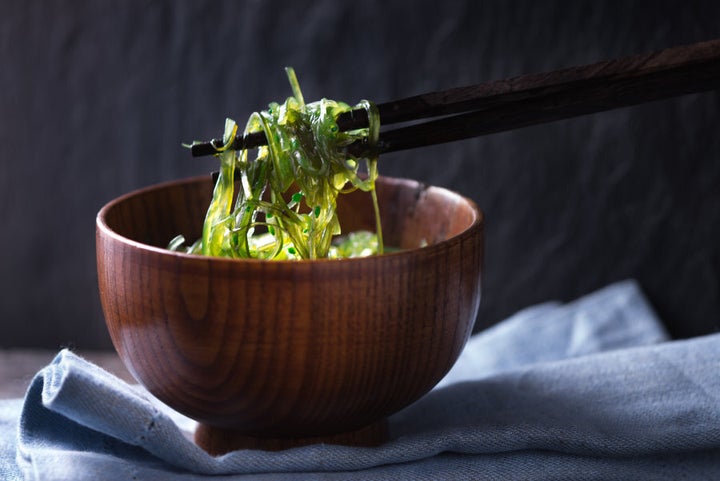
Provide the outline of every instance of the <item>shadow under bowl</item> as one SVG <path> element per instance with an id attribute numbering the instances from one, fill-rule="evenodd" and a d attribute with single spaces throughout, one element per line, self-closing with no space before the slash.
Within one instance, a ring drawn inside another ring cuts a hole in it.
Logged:
<path id="1" fill-rule="evenodd" d="M 199 422 L 195 441 L 213 455 L 241 448 L 278 449 L 319 442 L 369 446 L 383 442 L 385 419 L 427 393 L 452 367 L 472 331 L 480 300 L 484 240 L 482 213 L 472 201 L 450 191 L 409 180 L 380 177 L 376 183 L 386 244 L 403 250 L 381 256 L 336 260 L 266 261 L 207 257 L 167 251 L 164 246 L 179 233 L 191 240 L 199 237 L 214 185 L 203 177 L 156 185 L 122 196 L 103 207 L 97 216 L 96 235 L 99 290 L 107 326 L 118 355 L 136 379 L 156 397 L 179 412 Z M 338 197 L 338 210 L 344 232 L 374 229 L 374 215 L 369 194 L 358 191 Z"/>

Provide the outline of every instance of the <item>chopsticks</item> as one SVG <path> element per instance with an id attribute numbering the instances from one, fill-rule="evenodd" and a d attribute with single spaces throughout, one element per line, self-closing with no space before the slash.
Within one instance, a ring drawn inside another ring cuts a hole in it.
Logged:
<path id="1" fill-rule="evenodd" d="M 433 120 L 381 131 L 377 154 L 455 141 L 620 108 L 682 95 L 720 89 L 720 39 L 666 49 L 653 53 L 626 57 L 587 65 L 418 95 L 377 105 L 382 126 L 440 117 Z M 368 120 L 365 110 L 353 110 L 340 115 L 336 120 L 340 130 L 345 131 L 367 127 Z M 236 138 L 232 148 L 237 150 L 256 147 L 267 143 L 263 131 Z M 209 142 L 192 145 L 192 156 L 213 155 L 223 141 L 215 139 Z M 348 151 L 356 155 L 367 153 L 368 147 L 361 141 L 347 147 Z"/>

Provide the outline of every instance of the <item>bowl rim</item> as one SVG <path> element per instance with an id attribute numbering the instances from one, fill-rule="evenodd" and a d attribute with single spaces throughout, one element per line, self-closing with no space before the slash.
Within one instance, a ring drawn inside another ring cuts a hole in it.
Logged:
<path id="1" fill-rule="evenodd" d="M 133 190 L 112 199 L 102 206 L 96 216 L 96 236 L 100 232 L 118 242 L 141 250 L 172 257 L 175 256 L 181 259 L 208 260 L 238 263 L 265 263 L 270 262 L 274 265 L 301 265 L 323 263 L 340 264 L 344 265 L 353 262 L 369 262 L 370 260 L 385 259 L 417 255 L 418 251 L 429 253 L 435 250 L 440 250 L 447 244 L 471 236 L 475 231 L 484 229 L 484 213 L 472 199 L 447 188 L 424 183 L 420 181 L 401 177 L 379 176 L 378 179 L 388 179 L 405 184 L 421 185 L 428 189 L 436 189 L 466 202 L 471 209 L 475 217 L 470 225 L 454 236 L 433 244 L 416 248 L 396 251 L 372 256 L 348 258 L 280 259 L 235 258 L 185 253 L 143 243 L 122 235 L 115 231 L 107 224 L 106 219 L 108 212 L 116 206 L 129 199 L 148 192 L 181 185 L 187 185 L 207 180 L 207 176 L 194 176 L 156 183 Z"/>

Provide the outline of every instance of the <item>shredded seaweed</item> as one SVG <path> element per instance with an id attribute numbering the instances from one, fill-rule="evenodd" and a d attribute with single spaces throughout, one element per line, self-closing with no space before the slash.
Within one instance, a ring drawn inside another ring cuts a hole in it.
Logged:
<path id="1" fill-rule="evenodd" d="M 272 102 L 266 110 L 253 113 L 245 126 L 244 133 L 264 131 L 268 144 L 256 149 L 254 158 L 250 158 L 248 150 L 233 150 L 232 146 L 239 129 L 235 121 L 226 119 L 222 146 L 216 149 L 220 164 L 220 171 L 203 226 L 202 238 L 189 247 L 184 247 L 184 240 L 180 235 L 171 241 L 169 248 L 195 254 L 241 258 L 276 259 L 311 259 L 383 254 L 383 244 L 375 182 L 378 176 L 377 156 L 355 157 L 343 148 L 358 140 L 365 139 L 371 153 L 379 138 L 379 117 L 377 109 L 372 102 L 364 100 L 354 107 L 342 102 L 324 99 L 306 105 L 294 70 L 285 68 L 294 95 L 281 104 Z M 358 189 L 371 194 L 376 222 L 376 232 L 347 236 L 334 246 L 332 241 L 342 234 L 336 208 L 337 196 Z M 343 132 L 339 129 L 336 120 L 339 115 L 354 108 L 365 108 L 369 121 L 369 128 Z"/>

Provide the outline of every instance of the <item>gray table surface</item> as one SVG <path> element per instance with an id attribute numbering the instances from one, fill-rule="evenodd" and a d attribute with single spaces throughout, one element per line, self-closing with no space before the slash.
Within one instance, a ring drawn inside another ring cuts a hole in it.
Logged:
<path id="1" fill-rule="evenodd" d="M 41 350 L 7 349 L 0 351 L 0 399 L 22 398 L 35 374 L 52 360 L 58 351 Z M 135 382 L 115 352 L 93 351 L 90 352 L 78 352 L 78 354 L 114 374 L 130 382 Z"/>

